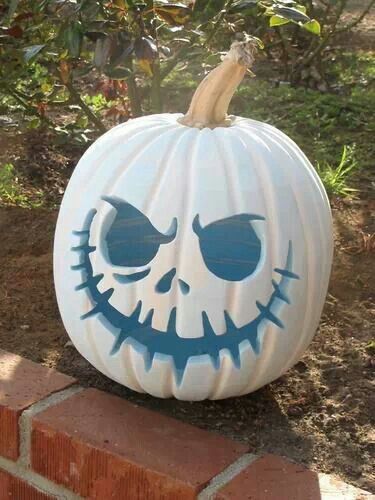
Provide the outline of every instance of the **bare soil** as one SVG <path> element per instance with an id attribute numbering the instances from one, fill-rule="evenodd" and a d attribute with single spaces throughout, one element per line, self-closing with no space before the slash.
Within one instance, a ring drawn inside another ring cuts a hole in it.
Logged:
<path id="1" fill-rule="evenodd" d="M 375 414 L 373 374 L 375 345 L 374 341 L 375 293 L 374 275 L 375 225 L 375 203 L 369 200 L 368 186 L 371 182 L 367 175 L 362 181 L 364 198 L 345 202 L 334 199 L 332 204 L 335 230 L 335 257 L 329 292 L 319 329 L 310 347 L 300 362 L 277 381 L 249 395 L 224 401 L 193 403 L 157 399 L 132 392 L 100 374 L 82 358 L 71 344 L 61 322 L 54 294 L 52 271 L 52 254 L 53 236 L 57 213 L 55 209 L 25 209 L 18 207 L 0 207 L 0 347 L 76 377 L 82 385 L 96 387 L 204 428 L 211 429 L 248 443 L 253 451 L 259 453 L 266 451 L 281 454 L 323 472 L 334 473 L 349 482 L 366 489 L 374 488 L 375 478 L 372 474 L 371 461 L 375 446 L 375 434 L 372 422 Z M 0 160 L 13 161 L 33 177 L 42 163 L 45 174 L 39 180 L 48 184 L 51 198 L 58 199 L 80 151 L 58 149 L 38 135 L 14 136 L 2 134 Z"/>
<path id="2" fill-rule="evenodd" d="M 352 49 L 356 48 L 362 50 L 374 50 L 375 24 L 375 8 L 373 5 L 372 7 L 366 16 L 349 32 L 344 32 L 340 40 L 340 45 Z M 341 19 L 341 24 L 345 26 L 351 23 L 360 17 L 363 11 L 370 2 L 370 0 L 367 1 L 363 0 L 350 0 Z"/>
<path id="3" fill-rule="evenodd" d="M 359 199 L 351 201 L 332 200 L 335 237 L 335 253 L 329 291 L 319 329 L 302 360 L 277 381 L 247 396 L 214 402 L 189 403 L 172 400 L 160 400 L 128 390 L 101 374 L 82 358 L 71 344 L 60 319 L 54 293 L 52 270 L 52 249 L 57 210 L 0 206 L 0 347 L 76 377 L 81 385 L 96 387 L 200 427 L 217 431 L 238 440 L 247 442 L 255 453 L 269 452 L 276 453 L 305 464 L 318 471 L 335 474 L 350 483 L 375 492 L 375 479 L 373 464 L 375 445 L 374 417 L 375 413 L 374 387 L 375 321 L 375 200 L 371 200 L 371 185 L 375 187 L 374 174 L 363 172 L 358 182 L 361 193 Z M 41 189 L 48 193 L 47 204 L 57 203 L 82 149 L 70 145 L 55 147 L 48 137 L 34 134 L 19 135 L 0 133 L 0 163 L 12 162 L 25 178 L 28 189 Z M 344 45 L 365 49 L 373 47 L 374 8 L 353 34 L 344 37 Z M 353 0 L 347 18 L 352 20 L 363 6 L 363 0 Z"/>

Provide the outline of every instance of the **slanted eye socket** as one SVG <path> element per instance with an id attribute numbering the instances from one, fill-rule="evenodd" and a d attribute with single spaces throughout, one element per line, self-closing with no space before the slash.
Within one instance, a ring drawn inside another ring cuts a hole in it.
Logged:
<path id="1" fill-rule="evenodd" d="M 206 265 L 209 270 L 218 277 L 230 281 L 240 281 L 253 273 L 258 265 L 261 255 L 261 243 L 250 222 L 252 220 L 264 220 L 264 217 L 250 214 L 241 214 L 216 221 L 202 228 L 199 222 L 199 214 L 194 218 L 193 225 L 193 229 L 199 238 L 200 247 L 203 258 Z"/>
<path id="2" fill-rule="evenodd" d="M 154 258 L 158 251 L 161 244 L 165 244 L 170 242 L 175 238 L 177 231 L 177 220 L 173 219 L 171 227 L 166 234 L 162 234 L 156 229 L 145 215 L 129 203 L 115 198 L 103 197 L 104 200 L 111 204 L 116 210 L 116 216 L 108 230 L 104 238 L 107 247 L 108 257 L 110 261 L 113 265 L 128 267 L 140 267 L 146 265 Z"/>

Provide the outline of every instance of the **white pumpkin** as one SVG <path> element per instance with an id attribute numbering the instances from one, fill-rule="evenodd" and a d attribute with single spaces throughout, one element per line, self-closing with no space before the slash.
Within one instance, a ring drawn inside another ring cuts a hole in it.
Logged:
<path id="1" fill-rule="evenodd" d="M 97 140 L 86 152 L 75 169 L 63 199 L 57 224 L 54 253 L 54 268 L 57 299 L 64 324 L 75 346 L 86 359 L 107 376 L 132 389 L 165 398 L 173 396 L 185 400 L 219 399 L 249 393 L 277 378 L 298 361 L 310 342 L 318 324 L 328 285 L 332 256 L 332 235 L 329 202 L 315 170 L 295 143 L 276 128 L 253 120 L 227 116 L 226 112 L 231 96 L 252 60 L 252 45 L 236 42 L 223 62 L 200 84 L 187 115 L 165 114 L 137 118 L 114 128 Z"/>

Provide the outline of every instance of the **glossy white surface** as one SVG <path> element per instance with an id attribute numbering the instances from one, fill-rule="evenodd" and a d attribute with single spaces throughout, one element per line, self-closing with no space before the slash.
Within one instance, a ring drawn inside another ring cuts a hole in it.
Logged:
<path id="1" fill-rule="evenodd" d="M 200 130 L 183 126 L 176 121 L 180 115 L 163 114 L 140 118 L 116 127 L 97 140 L 86 152 L 75 169 L 63 199 L 57 224 L 54 253 L 54 270 L 57 299 L 64 324 L 78 351 L 103 373 L 130 388 L 160 397 L 175 397 L 188 400 L 217 399 L 248 393 L 277 378 L 298 360 L 310 342 L 316 330 L 326 295 L 332 259 L 332 236 L 330 208 L 324 189 L 313 167 L 293 141 L 272 126 L 238 117 L 232 127 Z M 282 329 L 270 321 L 263 321 L 259 328 L 260 352 L 257 356 L 248 342 L 240 345 L 241 369 L 237 369 L 225 348 L 220 353 L 220 367 L 216 370 L 208 356 L 190 357 L 181 384 L 176 380 L 172 358 L 157 354 L 150 371 L 145 370 L 143 355 L 125 343 L 116 354 L 110 354 L 113 343 L 111 328 L 97 315 L 84 320 L 79 318 L 93 307 L 86 290 L 74 291 L 82 281 L 82 273 L 70 268 L 77 263 L 78 255 L 70 249 L 79 243 L 79 237 L 72 232 L 84 228 L 87 215 L 94 207 L 97 211 L 91 230 L 90 244 L 98 248 L 90 257 L 95 274 L 103 273 L 104 277 L 97 287 L 102 291 L 114 288 L 110 303 L 123 314 L 131 315 L 138 301 L 142 301 L 141 321 L 154 308 L 153 327 L 165 331 L 171 308 L 177 306 L 177 332 L 180 337 L 199 337 L 203 335 L 201 312 L 205 310 L 217 335 L 225 332 L 224 310 L 228 310 L 237 327 L 249 323 L 259 314 L 256 301 L 266 304 L 273 291 L 271 281 L 276 278 L 274 269 L 284 267 L 290 240 L 293 247 L 293 270 L 301 279 L 288 282 L 290 305 L 280 301 L 277 314 L 286 327 Z M 178 221 L 178 232 L 175 241 L 162 246 L 150 264 L 151 272 L 146 278 L 130 285 L 117 283 L 112 274 L 130 270 L 109 264 L 102 246 L 105 227 L 114 216 L 114 208 L 100 198 L 104 195 L 118 197 L 130 203 L 146 215 L 159 231 L 165 233 L 175 216 Z M 264 216 L 265 221 L 251 221 L 262 244 L 262 257 L 255 273 L 241 281 L 225 281 L 210 273 L 202 258 L 197 237 L 192 228 L 192 219 L 198 214 L 202 225 L 240 213 L 249 213 Z M 160 294 L 155 291 L 155 285 L 164 273 L 174 267 L 178 270 L 176 276 L 190 284 L 190 294 L 182 295 L 175 279 L 170 293 Z"/>

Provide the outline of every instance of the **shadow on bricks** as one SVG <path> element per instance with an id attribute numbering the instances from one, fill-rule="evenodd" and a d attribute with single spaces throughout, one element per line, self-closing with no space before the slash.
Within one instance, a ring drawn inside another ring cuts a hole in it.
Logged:
<path id="1" fill-rule="evenodd" d="M 274 383 L 246 396 L 216 401 L 186 402 L 173 399 L 157 399 L 145 394 L 140 394 L 130 390 L 114 382 L 98 372 L 71 347 L 62 351 L 56 368 L 62 371 L 69 365 L 69 373 L 79 379 L 84 379 L 89 385 L 121 397 L 136 404 L 161 412 L 205 429 L 222 433 L 230 438 L 248 443 L 252 452 L 257 453 L 271 452 L 277 454 L 284 455 L 287 448 L 289 458 L 297 462 L 301 462 L 301 456 L 306 465 L 313 463 L 313 442 L 308 435 L 297 434 L 292 427 L 293 420 L 280 406 L 274 394 L 276 388 L 281 387 L 285 381 L 283 377 Z M 315 382 L 312 378 L 309 382 L 309 391 L 314 399 L 316 391 L 314 386 Z M 305 378 L 309 375 L 304 373 Z"/>
<path id="2" fill-rule="evenodd" d="M 20 446 L 19 419 L 23 411 L 44 398 L 54 393 L 62 390 L 72 385 L 75 381 L 72 377 L 59 373 L 52 369 L 34 363 L 21 357 L 0 349 L 0 455 L 12 460 L 16 460 L 19 456 Z"/>

